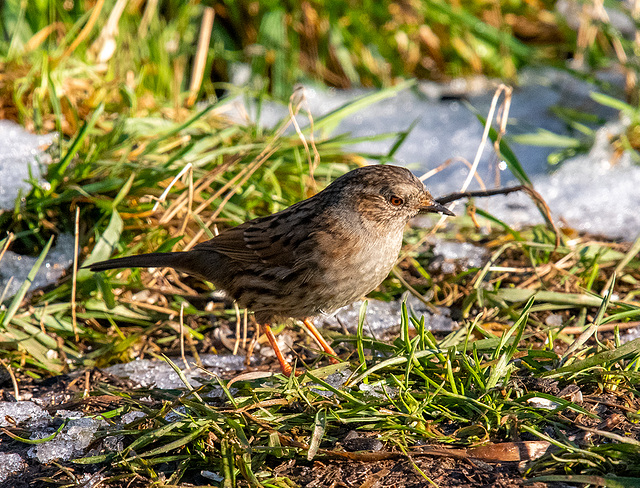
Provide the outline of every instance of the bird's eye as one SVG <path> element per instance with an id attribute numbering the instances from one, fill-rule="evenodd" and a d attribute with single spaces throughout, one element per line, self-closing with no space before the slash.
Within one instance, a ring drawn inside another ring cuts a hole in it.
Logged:
<path id="1" fill-rule="evenodd" d="M 404 204 L 404 200 L 401 197 L 394 195 L 389 198 L 389 202 L 393 205 L 396 206 L 400 206 Z"/>

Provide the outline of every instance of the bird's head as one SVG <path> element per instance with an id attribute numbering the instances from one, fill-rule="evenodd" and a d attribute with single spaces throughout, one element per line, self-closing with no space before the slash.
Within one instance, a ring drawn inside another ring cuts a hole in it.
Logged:
<path id="1" fill-rule="evenodd" d="M 363 220 L 372 222 L 380 226 L 391 227 L 404 227 L 408 220 L 420 213 L 441 213 L 453 216 L 451 211 L 436 201 L 427 190 L 424 185 L 412 172 L 405 168 L 391 165 L 372 165 L 353 170 L 334 181 L 326 190 L 328 196 L 332 195 L 338 199 L 350 202 L 349 208 L 356 210 Z"/>

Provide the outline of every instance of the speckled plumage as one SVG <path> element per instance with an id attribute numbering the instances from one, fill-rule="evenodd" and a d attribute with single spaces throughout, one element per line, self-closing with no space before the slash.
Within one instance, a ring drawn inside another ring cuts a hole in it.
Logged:
<path id="1" fill-rule="evenodd" d="M 127 257 L 91 264 L 90 268 L 95 271 L 124 267 L 170 267 L 205 279 L 224 290 L 242 306 L 254 311 L 258 322 L 269 323 L 276 319 L 289 317 L 299 319 L 332 312 L 368 293 L 381 283 L 390 271 L 400 252 L 403 231 L 409 219 L 421 212 L 450 212 L 435 202 L 420 180 L 407 169 L 390 165 L 380 166 L 375 165 L 356 169 L 342 176 L 316 195 L 273 215 L 248 221 L 196 246 L 188 252 L 154 253 Z"/>

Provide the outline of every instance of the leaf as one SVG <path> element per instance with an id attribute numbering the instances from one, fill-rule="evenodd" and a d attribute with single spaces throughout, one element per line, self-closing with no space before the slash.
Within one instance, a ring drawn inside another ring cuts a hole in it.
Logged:
<path id="1" fill-rule="evenodd" d="M 1 431 L 13 439 L 23 443 L 35 445 L 44 443 L 53 440 L 63 429 L 67 424 L 69 420 L 68 418 L 65 418 L 62 423 L 56 431 L 48 436 L 38 439 L 29 439 L 23 438 L 13 433 L 6 429 L 2 428 Z"/>
<path id="2" fill-rule="evenodd" d="M 590 96 L 593 100 L 602 105 L 619 110 L 625 114 L 631 117 L 638 117 L 638 110 L 630 105 L 618 99 L 602 93 L 595 92 L 591 92 Z"/>
<path id="3" fill-rule="evenodd" d="M 562 376 L 565 373 L 577 373 L 602 364 L 617 361 L 628 355 L 637 354 L 640 350 L 640 339 L 635 339 L 615 349 L 602 352 L 594 355 L 583 360 L 577 361 L 569 365 L 545 373 L 541 376 L 546 377 Z"/>
<path id="4" fill-rule="evenodd" d="M 62 179 L 63 174 L 79 150 L 81 145 L 104 111 L 104 103 L 101 103 L 92 114 L 89 120 L 85 122 L 63 158 L 57 164 L 49 166 L 49 180 L 51 187 L 49 194 L 54 193 Z"/>
<path id="5" fill-rule="evenodd" d="M 557 134 L 545 129 L 539 128 L 536 133 L 532 133 L 515 135 L 510 138 L 512 141 L 520 144 L 544 147 L 577 148 L 582 146 L 582 142 L 578 138 Z"/>
<path id="6" fill-rule="evenodd" d="M 314 424 L 314 428 L 310 443 L 309 448 L 307 455 L 307 460 L 310 461 L 315 457 L 320 446 L 321 441 L 324 435 L 326 428 L 326 409 L 320 409 L 316 414 Z"/>
<path id="7" fill-rule="evenodd" d="M 166 453 L 172 450 L 177 449 L 189 443 L 193 440 L 199 437 L 203 432 L 209 428 L 209 425 L 205 423 L 205 424 L 196 429 L 192 431 L 188 434 L 172 442 L 164 443 L 160 446 L 156 448 L 146 452 L 137 455 L 142 458 L 154 456 L 161 454 Z"/>
<path id="8" fill-rule="evenodd" d="M 608 488 L 637 488 L 640 484 L 640 478 L 633 478 L 613 476 L 579 475 L 548 475 L 528 478 L 528 484 L 539 482 L 542 483 L 549 483 L 547 486 L 569 485 L 574 486 L 577 484 L 595 486 L 604 486 Z"/>
<path id="9" fill-rule="evenodd" d="M 508 380 L 510 363 L 514 355 L 517 351 L 517 347 L 522 337 L 528 318 L 530 310 L 534 302 L 535 297 L 531 297 L 525 306 L 517 322 L 507 331 L 502 336 L 498 347 L 496 353 L 504 348 L 515 331 L 516 335 L 512 341 L 510 346 L 505 348 L 505 351 L 501 354 L 496 363 L 491 369 L 490 375 L 486 382 L 486 388 L 489 390 L 495 388 L 499 382 Z"/>
<path id="10" fill-rule="evenodd" d="M 595 307 L 599 307 L 602 302 L 602 298 L 594 295 L 555 292 L 543 290 L 539 291 L 523 289 L 509 288 L 501 288 L 495 292 L 495 297 L 510 302 L 521 302 L 529 300 L 534 294 L 538 303 L 545 302 L 564 305 Z M 486 292 L 489 297 L 492 293 Z"/>
<path id="11" fill-rule="evenodd" d="M 53 241 L 53 236 L 51 236 L 29 273 L 26 279 L 23 283 L 14 297 L 3 317 L 1 325 L 5 327 L 9 324 L 17 311 L 23 299 L 30 287 L 47 254 L 49 251 Z"/>
<path id="12" fill-rule="evenodd" d="M 114 209 L 109 223 L 103 234 L 101 235 L 88 258 L 84 261 L 83 266 L 78 272 L 76 281 L 81 282 L 93 277 L 93 272 L 86 268 L 91 264 L 105 260 L 109 258 L 118 244 L 123 228 L 123 222 L 118 212 Z"/>
<path id="13" fill-rule="evenodd" d="M 409 80 L 392 87 L 370 93 L 349 102 L 321 117 L 314 122 L 314 130 L 319 130 L 323 129 L 330 132 L 345 118 L 373 104 L 389 98 L 397 96 L 397 94 L 415 84 L 415 80 Z M 311 129 L 308 128 L 302 132 L 306 133 Z"/>

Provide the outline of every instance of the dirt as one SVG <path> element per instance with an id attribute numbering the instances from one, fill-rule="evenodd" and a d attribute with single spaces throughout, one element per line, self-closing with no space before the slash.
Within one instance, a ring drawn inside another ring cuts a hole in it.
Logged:
<path id="1" fill-rule="evenodd" d="M 449 487 L 491 487 L 506 488 L 523 486 L 523 479 L 516 463 L 490 465 L 469 460 L 458 460 L 450 458 L 408 459 L 373 462 L 317 461 L 312 464 L 303 464 L 295 460 L 277 467 L 276 471 L 279 475 L 288 477 L 301 486 L 312 488 L 382 487 L 415 488 L 435 485 L 442 488 Z M 538 483 L 527 485 L 537 488 L 544 488 L 547 484 Z"/>

